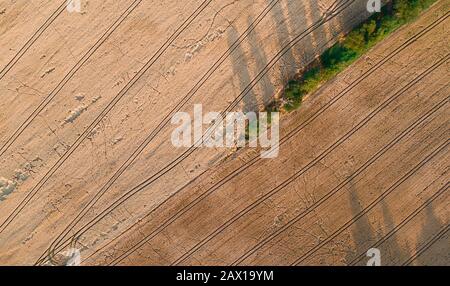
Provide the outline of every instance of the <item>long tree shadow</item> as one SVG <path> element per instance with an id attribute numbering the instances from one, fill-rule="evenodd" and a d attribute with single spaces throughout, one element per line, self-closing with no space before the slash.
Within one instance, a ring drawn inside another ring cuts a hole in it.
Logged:
<path id="1" fill-rule="evenodd" d="M 292 40 L 293 35 L 289 29 L 288 23 L 289 19 L 288 15 L 286 15 L 282 5 L 284 1 L 280 1 L 280 3 L 276 4 L 270 13 L 276 36 L 277 45 L 280 49 Z M 288 49 L 281 57 L 278 63 L 280 67 L 281 84 L 286 84 L 289 79 L 296 73 L 296 60 L 293 54 L 292 49 Z M 269 4 L 270 0 L 266 0 Z M 286 1 L 290 3 L 290 0 Z M 297 2 L 296 0 L 291 2 Z"/>
<path id="2" fill-rule="evenodd" d="M 429 266 L 440 265 L 448 265 L 450 262 L 450 246 L 449 233 L 447 232 L 435 242 L 429 245 L 429 248 L 426 248 L 421 255 L 419 255 L 413 263 L 424 266 L 429 265 Z M 418 242 L 416 246 L 416 252 L 422 251 L 425 244 L 431 240 L 445 225 L 445 224 L 436 217 L 434 210 L 431 204 L 426 207 L 425 212 L 426 219 L 422 227 L 421 231 L 417 240 Z"/>
<path id="3" fill-rule="evenodd" d="M 319 6 L 319 1 L 304 0 L 302 1 L 289 1 L 286 12 L 289 19 L 289 25 L 293 31 L 299 34 L 317 23 L 324 15 L 321 14 L 321 10 Z M 327 42 L 327 34 L 324 25 L 321 25 L 309 33 L 304 33 L 304 38 L 294 46 L 293 51 L 297 59 L 295 68 L 298 70 L 302 70 L 306 66 L 310 64 L 315 58 L 319 56 L 322 51 L 321 46 L 323 46 L 323 42 Z"/>
<path id="4" fill-rule="evenodd" d="M 267 64 L 267 56 L 263 48 L 260 44 L 262 41 L 258 34 L 255 31 L 249 35 L 250 45 L 251 54 L 252 54 L 256 61 L 256 73 L 264 69 Z M 260 100 L 262 100 L 262 105 L 266 106 L 273 101 L 273 97 L 275 92 L 275 89 L 267 73 L 259 82 L 258 84 L 261 92 L 261 96 Z M 253 23 L 253 19 L 250 15 L 247 19 L 248 26 Z"/>
<path id="5" fill-rule="evenodd" d="M 251 81 L 250 73 L 248 69 L 247 59 L 241 45 L 238 45 L 236 49 L 231 55 L 233 74 L 238 75 L 239 85 L 239 92 L 243 91 Z M 258 105 L 253 89 L 253 88 L 243 96 L 243 112 L 257 111 Z M 228 46 L 232 46 L 233 44 L 239 36 L 237 32 L 234 28 L 229 28 L 227 34 Z"/>
<path id="6" fill-rule="evenodd" d="M 381 253 L 385 256 L 390 257 L 390 260 L 395 262 L 395 260 L 406 255 L 405 251 L 399 246 L 397 237 L 395 233 L 389 238 L 390 244 L 382 244 L 380 248 Z M 384 224 L 386 229 L 391 229 L 396 227 L 395 223 L 391 212 L 384 199 L 380 203 L 381 205 Z"/>
<path id="7" fill-rule="evenodd" d="M 351 230 L 351 235 L 355 248 L 350 251 L 345 258 L 345 262 L 348 263 L 354 259 L 355 255 L 359 255 L 360 253 L 364 253 L 368 250 L 366 245 L 371 245 L 371 242 L 378 240 L 380 236 L 374 231 L 371 223 L 366 215 L 365 215 L 355 221 L 354 226 L 350 228 Z M 353 217 L 357 216 L 364 209 L 360 202 L 360 200 L 353 182 L 350 182 L 349 190 L 349 194 L 348 194 L 351 210 Z"/>

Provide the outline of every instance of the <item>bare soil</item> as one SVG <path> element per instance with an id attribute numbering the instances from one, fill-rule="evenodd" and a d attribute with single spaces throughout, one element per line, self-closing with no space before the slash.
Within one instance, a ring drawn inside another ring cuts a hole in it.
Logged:
<path id="1" fill-rule="evenodd" d="M 247 0 L 231 1 L 83 1 L 82 13 L 69 13 L 56 1 L 0 1 L 0 58 L 0 189 L 0 264 L 61 264 L 68 248 L 81 249 L 82 264 L 191 265 L 216 265 L 365 264 L 367 248 L 378 247 L 382 251 L 382 264 L 448 264 L 448 79 L 448 22 L 445 1 L 440 1 L 415 23 L 398 31 L 335 79 L 307 98 L 300 109 L 282 118 L 280 156 L 270 160 L 259 159 L 259 150 L 197 149 L 176 149 L 171 143 L 170 117 L 176 110 L 192 113 L 194 104 L 203 104 L 204 112 L 231 110 L 260 110 L 277 95 L 287 81 L 342 35 L 368 16 L 364 1 L 292 1 Z"/>

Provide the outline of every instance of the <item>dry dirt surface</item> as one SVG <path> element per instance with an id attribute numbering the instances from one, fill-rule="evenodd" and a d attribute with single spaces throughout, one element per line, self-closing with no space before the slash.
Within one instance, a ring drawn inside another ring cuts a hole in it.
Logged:
<path id="1" fill-rule="evenodd" d="M 0 257 L 0 265 L 64 264 L 71 248 L 81 251 L 82 265 L 235 265 L 365 264 L 367 249 L 375 247 L 381 250 L 383 264 L 449 264 L 448 233 L 448 102 L 449 26 L 447 1 L 439 1 L 415 23 L 402 29 L 376 47 L 366 56 L 306 100 L 300 110 L 282 117 L 279 156 L 274 159 L 260 159 L 258 150 L 237 150 L 202 148 L 175 148 L 171 142 L 171 116 L 180 110 L 192 114 L 194 104 L 202 103 L 204 111 L 259 110 L 278 94 L 289 78 L 303 68 L 347 31 L 368 17 L 365 0 L 219 0 L 165 1 L 161 0 L 81 1 L 81 11 L 68 13 L 64 1 L 24 0 L 0 0 Z"/>

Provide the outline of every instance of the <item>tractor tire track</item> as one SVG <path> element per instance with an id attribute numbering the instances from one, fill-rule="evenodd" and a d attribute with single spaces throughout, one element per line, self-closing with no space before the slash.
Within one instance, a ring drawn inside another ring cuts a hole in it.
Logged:
<path id="1" fill-rule="evenodd" d="M 416 78 L 406 86 L 406 87 L 395 94 L 382 103 L 377 109 L 372 112 L 352 129 L 323 152 L 294 175 L 253 203 L 241 212 L 221 226 L 216 232 L 207 239 L 210 239 L 217 234 L 223 229 L 252 209 L 293 181 L 298 177 L 309 169 L 344 142 L 367 123 L 371 119 L 377 114 L 383 110 L 386 106 L 412 87 L 424 77 L 434 69 L 430 68 L 425 72 Z M 142 245 L 147 241 L 157 235 L 165 228 L 194 206 L 194 203 L 187 209 L 183 209 L 168 221 L 163 224 L 156 230 L 137 245 Z M 202 241 L 193 248 L 197 249 L 208 241 Z M 176 260 L 175 264 L 181 262 L 185 258 L 184 256 Z M 443 59 L 434 65 L 439 66 L 445 62 Z M 121 260 L 130 254 L 127 254 L 117 258 Z M 131 253 L 139 249 L 134 247 Z M 445 99 L 444 104 L 449 99 Z M 440 105 L 443 105 L 442 101 Z"/>
<path id="2" fill-rule="evenodd" d="M 326 21 L 323 19 L 319 21 L 303 32 L 299 35 L 286 46 L 271 60 L 272 67 L 280 57 L 295 45 L 295 43 L 307 36 L 321 25 L 337 16 L 338 13 L 334 14 L 328 14 Z M 153 181 L 155 181 L 169 171 L 195 151 L 195 147 L 192 147 L 165 167 L 153 175 Z M 154 130 L 146 140 L 145 145 L 141 145 L 132 155 L 136 158 L 140 153 L 145 148 L 170 120 L 170 116 L 160 124 L 156 131 Z M 268 64 L 259 75 L 259 78 L 253 80 L 235 101 L 226 109 L 235 108 L 231 105 L 237 105 L 248 92 L 248 88 L 250 85 L 254 85 L 262 78 L 261 73 L 267 73 L 270 68 Z M 123 167 L 120 174 L 116 173 L 113 181 L 108 183 L 109 185 L 106 190 L 102 190 L 100 193 L 102 194 L 107 191 L 112 184 L 135 159 L 130 158 L 127 165 Z M 112 205 L 108 207 L 113 209 L 118 206 L 113 206 L 120 201 L 119 205 L 124 201 L 125 201 L 135 193 L 133 190 L 127 193 L 116 201 Z M 355 0 L 345 0 L 347 1 L 336 8 L 342 11 L 351 4 Z M 105 210 L 98 215 L 102 217 L 96 221 L 100 220 L 111 211 Z M 313 29 L 309 32 L 306 34 L 308 29 Z M 200 89 L 195 87 L 195 91 Z M 207 130 L 212 131 L 212 127 Z M 336 6 L 334 2 L 332 6 Z M 100 196 L 95 200 L 99 200 Z M 181 104 L 185 105 L 185 102 Z M 202 138 L 206 136 L 204 134 Z M 225 113 L 226 111 L 221 112 Z"/>
<path id="3" fill-rule="evenodd" d="M 47 29 L 55 20 L 67 7 L 67 2 L 68 1 L 64 0 L 62 4 L 58 8 L 58 9 L 51 14 L 51 15 L 41 26 L 32 36 L 22 47 L 19 51 L 8 63 L 0 72 L 0 80 L 2 80 L 5 76 L 13 67 L 23 56 L 30 48 L 36 41 Z"/>
<path id="4" fill-rule="evenodd" d="M 360 77 L 354 81 L 337 96 L 324 105 L 319 111 L 312 115 L 301 124 L 283 138 L 280 143 L 281 146 L 308 125 L 336 102 L 350 91 L 361 82 L 373 73 L 380 67 L 410 45 L 429 32 L 438 25 L 448 18 L 448 13 L 447 13 L 423 29 L 389 54 L 368 70 Z M 200 201 L 206 197 L 251 166 L 260 161 L 260 157 L 258 155 L 252 159 L 210 188 L 178 213 L 173 216 L 163 223 L 164 227 L 168 225 L 181 215 L 180 213 L 184 213 L 196 205 Z M 138 244 L 142 245 L 154 236 L 154 232 L 147 237 L 140 241 Z M 161 203 L 158 207 L 166 202 L 177 194 L 177 192 L 167 198 L 162 204 Z M 155 209 L 147 215 L 150 215 L 158 209 Z M 60 248 L 65 248 L 68 244 L 67 244 Z M 144 185 L 139 188 L 143 188 L 146 186 Z M 129 229 L 133 227 L 132 225 Z"/>
<path id="5" fill-rule="evenodd" d="M 73 77 L 77 72 L 91 57 L 100 47 L 122 23 L 137 7 L 143 0 L 135 0 L 117 20 L 107 30 L 87 52 L 83 56 L 72 68 L 49 94 L 28 117 L 14 132 L 6 141 L 0 149 L 0 157 L 4 154 L 25 130 L 35 119 L 51 102 L 59 93 L 62 89 Z"/>
<path id="6" fill-rule="evenodd" d="M 205 0 L 183 23 L 159 49 L 132 79 L 107 106 L 91 124 L 77 139 L 64 154 L 51 168 L 46 174 L 24 199 L 19 204 L 0 226 L 0 234 L 6 229 L 20 212 L 31 200 L 48 180 L 81 144 L 88 135 L 93 129 L 119 101 L 124 97 L 127 92 L 162 55 L 171 44 L 209 4 L 213 0 Z"/>

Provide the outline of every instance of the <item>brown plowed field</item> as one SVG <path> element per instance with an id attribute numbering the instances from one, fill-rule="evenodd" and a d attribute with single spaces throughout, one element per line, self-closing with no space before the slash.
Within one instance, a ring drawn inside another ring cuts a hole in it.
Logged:
<path id="1" fill-rule="evenodd" d="M 282 117 L 280 155 L 275 159 L 259 159 L 259 150 L 237 150 L 199 148 L 179 149 L 171 144 L 171 117 L 177 110 L 193 114 L 193 105 L 202 103 L 204 111 L 260 110 L 278 94 L 289 78 L 308 64 L 342 35 L 367 17 L 366 1 L 261 0 L 197 1 L 82 1 L 82 13 L 67 13 L 63 1 L 0 1 L 0 183 L 0 264 L 64 264 L 64 252 L 70 248 L 81 249 L 82 264 L 106 264 L 169 265 L 173 264 L 216 265 L 365 264 L 367 248 L 376 247 L 382 251 L 382 264 L 448 264 L 448 115 L 449 21 L 445 1 L 439 1 L 415 23 L 398 31 L 335 79 L 307 98 L 300 109 Z"/>

